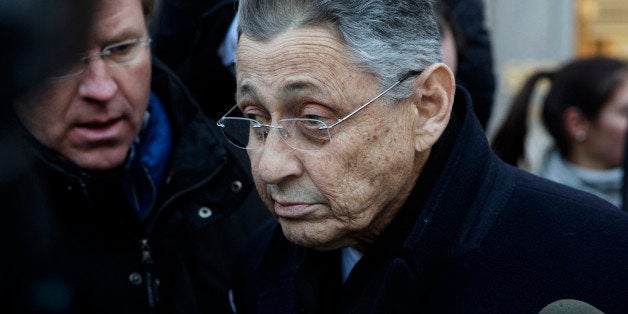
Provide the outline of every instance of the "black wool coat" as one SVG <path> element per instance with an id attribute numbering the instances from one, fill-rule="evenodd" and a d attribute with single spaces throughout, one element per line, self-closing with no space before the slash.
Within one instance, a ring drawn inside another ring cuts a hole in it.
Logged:
<path id="1" fill-rule="evenodd" d="M 97 174 L 84 172 L 72 163 L 64 161 L 34 142 L 27 147 L 33 156 L 29 171 L 35 188 L 42 193 L 37 207 L 29 211 L 29 217 L 22 217 L 23 212 L 11 215 L 21 219 L 21 226 L 19 259 L 12 264 L 20 275 L 12 276 L 10 309 L 4 313 L 231 313 L 228 293 L 232 263 L 236 253 L 247 237 L 269 217 L 257 195 L 250 177 L 249 164 L 229 148 L 214 123 L 204 115 L 179 80 L 159 60 L 153 60 L 152 90 L 164 105 L 173 130 L 174 146 L 168 178 L 162 187 L 155 206 L 145 222 L 140 222 L 130 206 L 121 187 L 119 170 Z M 148 231 L 146 225 L 154 226 Z"/>
<path id="2" fill-rule="evenodd" d="M 575 299 L 588 303 L 607 313 L 622 313 L 628 307 L 628 215 L 597 197 L 534 176 L 503 163 L 490 151 L 484 132 L 474 116 L 468 94 L 459 88 L 449 126 L 436 145 L 414 190 L 399 214 L 355 266 L 345 284 L 341 284 L 339 251 L 318 252 L 292 244 L 286 240 L 276 222 L 269 223 L 239 259 L 234 277 L 234 297 L 239 313 L 537 313 L 546 306 L 558 300 Z"/>

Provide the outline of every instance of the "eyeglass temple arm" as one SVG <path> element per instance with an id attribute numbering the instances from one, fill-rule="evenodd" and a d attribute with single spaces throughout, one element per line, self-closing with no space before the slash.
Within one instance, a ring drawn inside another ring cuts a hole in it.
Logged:
<path id="1" fill-rule="evenodd" d="M 352 112 L 348 115 L 340 119 L 332 125 L 326 128 L 329 129 L 349 118 L 353 115 L 381 97 L 393 88 L 402 82 L 411 77 L 417 75 L 421 75 L 422 71 L 415 70 L 411 70 L 404 75 L 395 83 L 391 86 L 385 90 L 363 105 L 359 107 Z M 220 121 L 227 116 L 238 107 L 236 103 L 227 113 L 225 113 L 221 119 L 217 121 L 218 126 L 222 126 Z"/>
<path id="2" fill-rule="evenodd" d="M 220 118 L 217 123 L 219 125 L 217 126 L 222 126 L 220 122 L 221 120 L 226 117 L 233 111 L 238 107 L 237 104 L 235 105 L 230 109 L 229 110 L 226 114 L 222 115 L 224 116 Z"/>
<path id="3" fill-rule="evenodd" d="M 82 62 L 86 64 L 88 64 L 92 58 L 100 58 L 105 57 L 109 55 L 111 55 L 111 51 L 108 49 L 111 49 L 115 44 L 111 45 L 109 45 L 105 47 L 102 51 L 94 53 L 95 54 L 90 55 L 86 55 L 80 58 L 80 62 Z M 145 39 L 143 38 L 138 38 L 118 43 L 117 44 L 127 43 L 138 43 L 143 46 L 148 47 L 149 47 L 152 41 L 153 40 L 149 37 Z"/>
<path id="4" fill-rule="evenodd" d="M 353 115 L 372 103 L 388 92 L 396 86 L 411 77 L 415 75 L 419 75 L 423 71 L 412 70 L 407 73 L 403 75 L 400 79 L 391 86 L 370 100 L 366 103 L 359 107 L 349 114 L 343 118 L 339 119 L 335 123 L 330 126 L 326 128 L 329 129 L 349 118 Z"/>

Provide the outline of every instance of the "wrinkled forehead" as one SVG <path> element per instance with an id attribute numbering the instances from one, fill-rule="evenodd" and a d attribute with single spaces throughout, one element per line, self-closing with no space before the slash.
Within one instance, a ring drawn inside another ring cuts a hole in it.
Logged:
<path id="1" fill-rule="evenodd" d="M 238 71 L 246 73 L 252 72 L 261 75 L 270 75 L 277 71 L 286 68 L 305 68 L 322 70 L 326 68 L 333 69 L 353 66 L 349 60 L 347 47 L 339 38 L 325 28 L 319 27 L 307 27 L 286 31 L 266 41 L 252 39 L 245 34 L 240 36 L 237 53 L 236 63 Z"/>
<path id="2" fill-rule="evenodd" d="M 350 81 L 360 80 L 362 76 L 368 79 L 368 75 L 353 62 L 346 46 L 335 34 L 322 27 L 307 27 L 287 31 L 267 41 L 254 40 L 244 34 L 240 37 L 238 47 L 236 62 L 238 97 L 242 96 L 241 92 L 271 93 L 275 91 L 288 88 L 287 86 L 298 87 L 309 87 L 307 90 L 332 93 L 341 93 L 346 90 Z"/>

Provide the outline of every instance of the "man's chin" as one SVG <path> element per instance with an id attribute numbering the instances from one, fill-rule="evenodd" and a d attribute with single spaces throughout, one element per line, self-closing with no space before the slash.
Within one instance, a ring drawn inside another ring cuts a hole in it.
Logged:
<path id="1" fill-rule="evenodd" d="M 319 251 L 327 251 L 337 249 L 345 246 L 329 232 L 318 232 L 312 228 L 311 224 L 300 222 L 301 223 L 290 222 L 283 219 L 278 219 L 284 235 L 289 241 L 297 245 L 310 248 Z"/>
<path id="2" fill-rule="evenodd" d="M 87 152 L 82 152 L 78 153 L 74 156 L 69 156 L 69 159 L 81 168 L 93 172 L 99 172 L 111 170 L 124 164 L 127 157 L 128 149 L 114 148 L 108 148 L 104 149 L 92 149 Z"/>

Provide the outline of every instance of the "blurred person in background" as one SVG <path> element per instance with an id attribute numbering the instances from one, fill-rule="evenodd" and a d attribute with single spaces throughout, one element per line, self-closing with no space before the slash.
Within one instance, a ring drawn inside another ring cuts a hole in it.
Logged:
<path id="1" fill-rule="evenodd" d="M 182 80 L 196 99 L 207 116 L 218 120 L 230 107 L 235 97 L 235 79 L 233 70 L 237 37 L 236 26 L 234 20 L 238 2 L 234 0 L 162 0 L 152 26 L 154 54 L 166 63 Z"/>
<path id="2" fill-rule="evenodd" d="M 457 24 L 448 5 L 442 1 L 437 1 L 434 5 L 436 22 L 437 22 L 439 32 L 441 41 L 441 45 L 443 57 L 443 61 L 455 74 L 457 70 L 459 56 L 463 56 L 464 52 L 463 48 L 464 44 Z"/>
<path id="3" fill-rule="evenodd" d="M 94 313 L 230 313 L 228 290 L 232 258 L 245 238 L 268 214 L 262 210 L 245 165 L 240 165 L 226 146 L 214 123 L 210 123 L 178 78 L 158 60 L 151 60 L 150 37 L 147 26 L 154 4 L 152 0 L 101 0 L 95 2 L 85 44 L 64 67 L 58 68 L 45 79 L 14 102 L 14 120 L 19 127 L 15 131 L 26 143 L 33 160 L 30 171 L 45 194 L 42 215 L 34 218 L 49 222 L 47 230 L 33 230 L 33 238 L 45 237 L 46 260 L 40 261 L 48 273 L 48 288 L 54 292 L 33 300 L 53 301 L 55 312 Z M 23 312 L 39 312 L 40 306 L 34 305 Z M 42 291 L 36 285 L 34 295 Z"/>
<path id="4" fill-rule="evenodd" d="M 457 38 L 457 63 L 455 72 L 456 83 L 464 86 L 469 92 L 473 101 L 474 111 L 481 124 L 485 130 L 491 116 L 495 90 L 495 76 L 493 68 L 493 57 L 490 34 L 485 24 L 485 8 L 483 0 L 436 0 L 435 4 L 442 3 L 442 11 L 447 19 L 453 21 L 452 25 L 453 33 Z"/>
<path id="5" fill-rule="evenodd" d="M 605 57 L 592 57 L 574 60 L 553 71 L 540 71 L 534 74 L 528 79 L 514 99 L 507 117 L 493 140 L 492 147 L 503 160 L 512 165 L 521 165 L 525 154 L 524 147 L 528 123 L 528 110 L 535 90 L 542 79 L 547 79 L 551 84 L 542 104 L 542 123 L 553 139 L 554 145 L 544 158 L 538 175 L 594 194 L 605 199 L 618 207 L 622 206 L 623 166 L 625 135 L 628 128 L 628 69 L 624 61 Z"/>
<path id="6" fill-rule="evenodd" d="M 0 224 L 0 245 L 3 249 L 3 256 L 0 260 L 0 313 L 66 313 L 67 300 L 62 283 L 47 266 L 47 261 L 56 254 L 48 246 L 53 223 L 48 217 L 44 199 L 46 193 L 33 173 L 33 156 L 24 148 L 25 144 L 15 133 L 17 126 L 13 118 L 12 100 L 26 93 L 53 71 L 73 60 L 71 52 L 84 49 L 86 29 L 91 17 L 92 0 L 23 0 L 19 1 L 0 1 L 0 40 L 3 44 L 0 55 L 0 98 L 3 102 L 0 106 L 0 195 L 3 218 Z"/>

